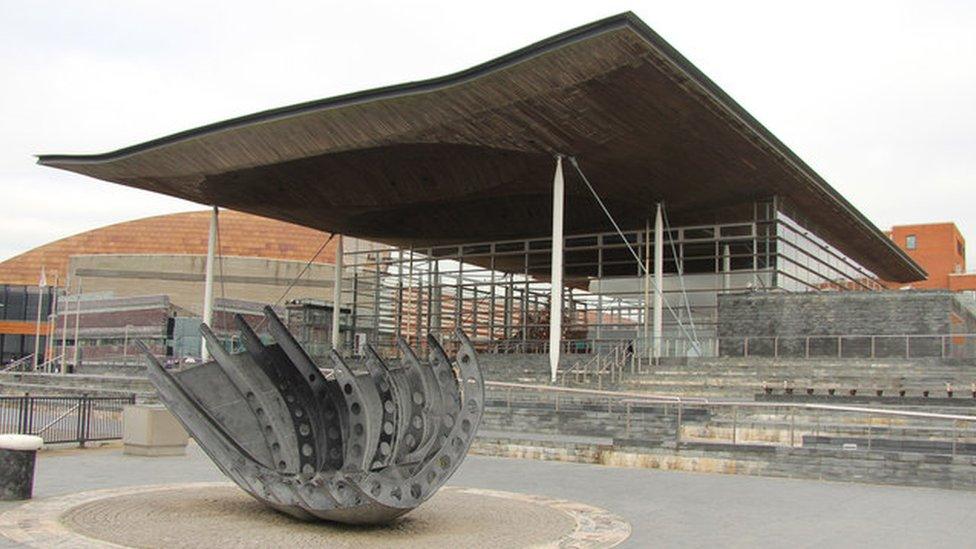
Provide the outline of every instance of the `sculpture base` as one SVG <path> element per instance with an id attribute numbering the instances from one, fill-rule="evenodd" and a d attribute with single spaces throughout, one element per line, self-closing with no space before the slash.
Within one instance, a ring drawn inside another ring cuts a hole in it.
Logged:
<path id="1" fill-rule="evenodd" d="M 28 546 L 83 545 L 105 542 L 123 546 L 154 547 L 269 547 L 273 546 L 386 547 L 420 546 L 429 547 L 519 547 L 545 545 L 584 547 L 611 547 L 625 540 L 631 532 L 628 523 L 604 510 L 579 503 L 543 497 L 488 490 L 446 487 L 417 509 L 385 526 L 358 527 L 324 522 L 301 522 L 267 508 L 234 486 L 223 482 L 135 487 L 84 493 L 32 502 L 0 515 L 0 533 Z"/>

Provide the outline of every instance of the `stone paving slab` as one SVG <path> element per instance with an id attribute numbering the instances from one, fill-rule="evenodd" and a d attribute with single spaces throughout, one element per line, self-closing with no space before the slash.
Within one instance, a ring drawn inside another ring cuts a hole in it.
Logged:
<path id="1" fill-rule="evenodd" d="M 920 488 L 677 472 L 565 463 L 469 456 L 449 484 L 456 486 L 506 491 L 569 500 L 599 507 L 625 519 L 632 526 L 631 536 L 620 547 L 929 547 L 972 547 L 969 528 L 976 518 L 976 493 Z M 43 451 L 38 463 L 35 497 L 42 498 L 107 488 L 168 483 L 225 481 L 224 477 L 192 442 L 185 457 L 149 458 L 122 455 L 121 448 Z M 18 504 L 2 503 L 0 512 Z"/>
<path id="2" fill-rule="evenodd" d="M 629 536 L 630 528 L 625 521 L 601 509 L 565 500 L 475 488 L 446 487 L 419 508 L 387 525 L 357 526 L 324 522 L 304 522 L 272 510 L 228 482 L 141 486 L 92 491 L 33 501 L 0 514 L 0 532 L 30 547 L 101 547 L 108 543 L 114 546 L 155 548 L 264 547 L 402 547 L 406 545 L 429 547 L 492 547 L 551 546 L 593 549 L 614 547 Z"/>

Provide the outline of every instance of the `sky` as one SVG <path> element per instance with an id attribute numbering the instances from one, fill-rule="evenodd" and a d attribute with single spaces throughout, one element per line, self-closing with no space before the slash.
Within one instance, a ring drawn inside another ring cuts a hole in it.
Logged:
<path id="1" fill-rule="evenodd" d="M 673 2 L 631 1 L 447 1 L 193 2 L 0 0 L 0 261 L 53 240 L 108 224 L 152 215 L 203 208 L 195 204 L 35 165 L 34 154 L 103 152 L 238 115 L 369 88 L 438 76 L 463 69 L 587 22 L 628 10 L 635 12 L 793 150 L 883 230 L 895 224 L 956 221 L 967 240 L 967 257 L 976 251 L 976 1 Z"/>

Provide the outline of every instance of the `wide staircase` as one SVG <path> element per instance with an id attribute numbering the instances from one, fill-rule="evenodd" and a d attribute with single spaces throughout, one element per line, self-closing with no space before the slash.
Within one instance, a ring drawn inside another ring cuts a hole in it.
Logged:
<path id="1" fill-rule="evenodd" d="M 665 395 L 749 399 L 764 392 L 804 394 L 811 391 L 815 394 L 826 395 L 832 392 L 839 396 L 852 394 L 875 395 L 879 391 L 888 396 L 900 395 L 903 390 L 906 396 L 917 397 L 928 391 L 930 396 L 945 396 L 948 383 L 956 396 L 971 395 L 976 378 L 976 363 L 945 359 L 772 359 L 754 358 L 716 358 L 666 359 L 657 365 L 645 366 L 634 373 L 625 365 L 613 381 L 607 375 L 601 385 L 619 390 L 645 392 Z M 594 387 L 594 380 L 569 377 L 565 385 Z"/>

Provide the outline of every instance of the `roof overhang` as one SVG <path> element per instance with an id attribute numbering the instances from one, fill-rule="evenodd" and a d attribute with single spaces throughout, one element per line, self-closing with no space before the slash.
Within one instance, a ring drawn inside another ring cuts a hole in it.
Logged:
<path id="1" fill-rule="evenodd" d="M 717 86 L 633 14 L 625 13 L 574 29 L 470 69 L 449 76 L 350 94 L 258 113 L 198 128 L 105 154 L 41 156 L 38 163 L 141 189 L 271 217 L 319 229 L 397 244 L 419 245 L 541 236 L 549 232 L 553 157 L 558 154 L 575 156 L 617 220 L 628 229 L 642 227 L 654 201 L 665 200 L 673 224 L 734 221 L 735 212 L 754 200 L 778 195 L 790 201 L 830 243 L 883 278 L 901 282 L 923 279 L 926 273 L 816 173 Z M 606 219 L 583 188 L 568 178 L 566 233 L 609 229 Z"/>

